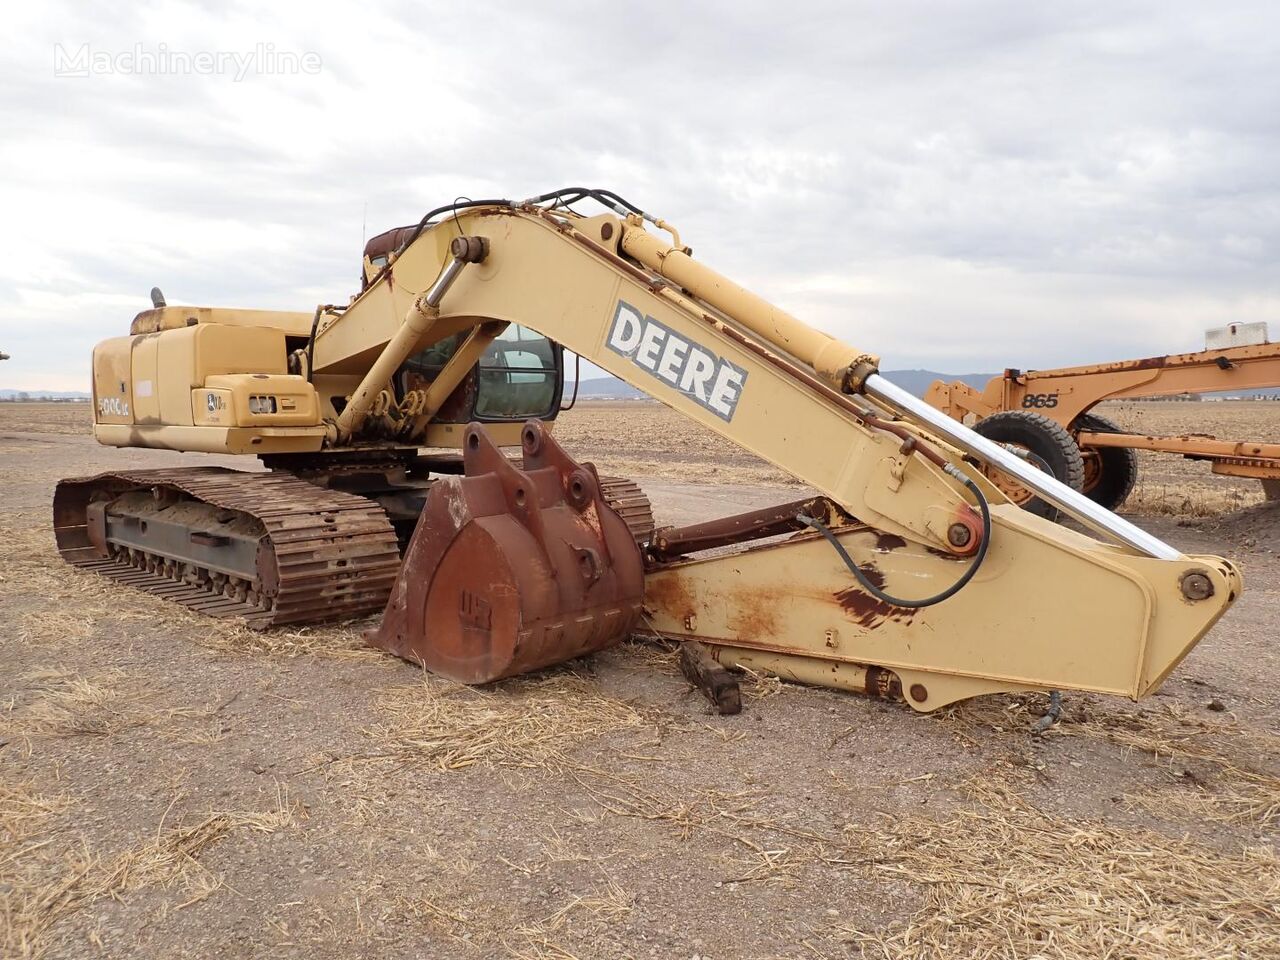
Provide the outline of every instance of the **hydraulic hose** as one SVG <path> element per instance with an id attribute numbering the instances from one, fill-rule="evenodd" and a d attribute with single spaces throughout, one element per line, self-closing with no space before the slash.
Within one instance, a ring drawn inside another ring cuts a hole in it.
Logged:
<path id="1" fill-rule="evenodd" d="M 992 526 L 988 502 L 976 484 L 958 469 L 948 465 L 947 472 L 966 485 L 976 498 L 982 517 L 982 535 L 978 550 L 968 568 L 951 586 L 939 593 L 922 599 L 905 599 L 892 596 L 873 583 L 853 560 L 831 530 L 821 521 L 803 514 L 797 514 L 797 520 L 806 526 L 816 530 L 827 540 L 863 589 L 878 600 L 889 605 L 910 609 L 917 609 L 936 605 L 954 595 L 970 582 L 984 561 L 989 545 Z"/>
<path id="2" fill-rule="evenodd" d="M 640 209 L 611 191 L 579 187 L 569 187 L 542 194 L 525 200 L 522 204 L 541 204 L 553 200 L 565 206 L 590 197 L 605 206 L 617 210 L 619 206 L 640 215 L 644 215 Z M 416 240 L 435 217 L 462 209 L 487 206 L 513 206 L 512 201 L 505 199 L 494 199 L 474 200 L 460 198 L 452 203 L 435 208 L 423 216 L 410 235 L 397 247 L 397 253 L 401 252 Z M 384 267 L 375 280 L 380 278 L 388 267 Z"/>

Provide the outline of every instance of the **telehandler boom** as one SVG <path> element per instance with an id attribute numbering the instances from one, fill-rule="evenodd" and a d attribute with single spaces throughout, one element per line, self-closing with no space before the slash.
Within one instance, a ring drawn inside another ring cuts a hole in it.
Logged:
<path id="1" fill-rule="evenodd" d="M 1186 556 L 881 378 L 876 356 L 824 335 L 700 263 L 672 227 L 608 191 L 570 188 L 522 201 L 455 202 L 368 244 L 359 295 L 308 314 L 159 305 L 135 318 L 130 335 L 102 342 L 94 354 L 95 435 L 102 444 L 258 455 L 265 473 L 204 467 L 121 473 L 61 482 L 53 506 L 58 543 L 66 559 L 218 615 L 237 615 L 263 626 L 385 612 L 369 641 L 461 682 L 484 682 L 579 656 L 635 633 L 708 643 L 721 663 L 762 668 L 797 680 L 904 698 L 921 712 L 987 692 L 1071 688 L 1139 698 L 1153 691 L 1242 592 L 1236 567 L 1217 556 Z M 682 529 L 653 529 L 648 503 L 633 482 L 600 477 L 561 448 L 550 434 L 563 383 L 560 344 L 797 477 L 816 492 L 806 500 Z M 1018 509 L 981 471 L 993 463 L 1110 542 L 1099 541 Z M 590 217 L 571 208 L 590 200 L 607 211 Z M 523 450 L 519 465 L 499 449 L 517 442 Z"/>
<path id="2" fill-rule="evenodd" d="M 1261 440 L 1221 440 L 1205 434 L 1161 436 L 1131 434 L 1093 410 L 1105 400 L 1143 399 L 1212 392 L 1280 388 L 1280 344 L 1269 342 L 1265 323 L 1234 324 L 1206 332 L 1205 351 L 1048 370 L 1007 369 L 979 391 L 962 381 L 934 381 L 924 400 L 949 416 L 973 426 L 989 438 L 1013 444 L 1039 459 L 1039 464 L 1065 482 L 1076 484 L 1088 497 L 1111 511 L 1120 508 L 1134 487 L 1138 474 L 1137 449 L 1163 452 L 1208 462 L 1214 474 L 1259 479 L 1267 500 L 1280 499 L 1280 443 Z M 993 477 L 1013 499 L 1028 508 L 1046 514 L 1046 505 L 1024 488 L 994 472 Z"/>

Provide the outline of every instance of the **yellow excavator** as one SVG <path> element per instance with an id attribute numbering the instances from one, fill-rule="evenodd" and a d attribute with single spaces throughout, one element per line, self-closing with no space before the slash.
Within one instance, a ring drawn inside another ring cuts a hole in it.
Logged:
<path id="1" fill-rule="evenodd" d="M 720 663 L 900 699 L 922 712 L 987 692 L 1074 689 L 1138 698 L 1153 692 L 1242 592 L 1241 576 L 1227 559 L 1183 554 L 882 378 L 876 358 L 799 321 L 696 260 L 674 227 L 606 189 L 569 188 L 524 200 L 458 201 L 368 242 L 359 292 L 347 303 L 299 313 L 168 305 L 157 289 L 126 335 L 100 342 L 93 355 L 94 435 L 104 445 L 257 456 L 263 469 L 240 471 L 211 466 L 115 472 L 60 482 L 53 507 L 57 543 L 67 561 L 206 612 L 265 627 L 383 613 L 369 642 L 462 683 L 484 683 L 591 653 L 636 633 L 702 643 Z M 654 528 L 650 505 L 637 485 L 576 461 L 552 436 L 564 384 L 564 347 L 797 477 L 814 492 L 801 500 L 692 526 Z M 993 466 L 1079 522 L 1092 536 L 1020 510 L 987 475 Z"/>

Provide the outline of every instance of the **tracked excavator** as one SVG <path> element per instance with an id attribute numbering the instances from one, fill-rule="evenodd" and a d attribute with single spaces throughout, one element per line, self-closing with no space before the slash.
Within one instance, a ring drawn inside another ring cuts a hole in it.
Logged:
<path id="1" fill-rule="evenodd" d="M 167 305 L 158 290 L 127 334 L 100 342 L 93 355 L 94 432 L 100 444 L 257 457 L 253 470 L 205 466 L 120 471 L 60 482 L 53 507 L 57 544 L 68 562 L 219 617 L 239 617 L 259 628 L 382 614 L 365 636 L 375 645 L 463 683 L 483 683 L 589 654 L 636 633 L 704 644 L 719 663 L 904 700 L 919 712 L 996 691 L 1084 690 L 1136 698 L 1152 693 L 1242 592 L 1241 576 L 1225 558 L 1183 554 L 882 378 L 876 358 L 799 321 L 695 259 L 673 226 L 609 191 L 573 187 L 524 200 L 457 201 L 368 243 L 358 295 L 307 313 Z M 654 527 L 649 503 L 635 482 L 602 476 L 558 445 L 552 432 L 564 385 L 564 347 L 798 478 L 814 492 L 801 500 L 686 527 Z M 1088 534 L 1022 511 L 987 474 L 990 465 L 1082 524 Z"/>

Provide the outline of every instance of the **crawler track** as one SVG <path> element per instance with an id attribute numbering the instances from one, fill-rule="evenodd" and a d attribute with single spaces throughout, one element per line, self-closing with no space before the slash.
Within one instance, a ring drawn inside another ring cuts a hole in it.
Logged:
<path id="1" fill-rule="evenodd" d="M 637 484 L 629 479 L 610 476 L 599 476 L 600 487 L 603 498 L 621 517 L 630 529 L 638 545 L 647 544 L 654 533 L 655 525 L 651 503 Z"/>
<path id="2" fill-rule="evenodd" d="M 329 490 L 285 474 L 240 472 L 215 466 L 182 469 L 117 472 L 61 481 L 54 496 L 54 525 L 60 552 L 68 562 L 216 617 L 239 616 L 255 628 L 352 618 L 382 610 L 400 568 L 395 532 L 380 506 L 361 496 Z M 179 556 L 152 547 L 147 540 L 148 523 L 184 531 L 191 548 Z M 125 540 L 108 530 L 137 531 Z M 231 562 L 222 562 L 222 554 L 234 554 Z"/>

